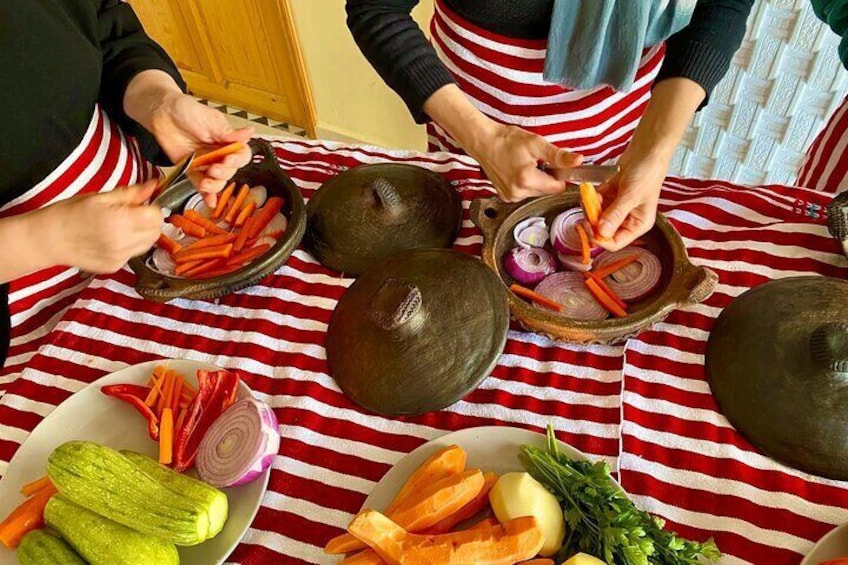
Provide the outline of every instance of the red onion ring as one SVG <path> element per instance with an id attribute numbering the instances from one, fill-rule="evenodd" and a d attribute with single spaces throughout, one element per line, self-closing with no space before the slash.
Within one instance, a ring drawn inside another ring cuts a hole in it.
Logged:
<path id="1" fill-rule="evenodd" d="M 630 246 L 614 252 L 604 252 L 595 261 L 595 268 L 599 269 L 612 263 L 634 255 L 638 257 L 635 261 L 608 276 L 604 279 L 610 289 L 624 301 L 635 301 L 643 298 L 651 293 L 656 287 L 660 281 L 662 268 L 659 258 L 651 252 L 641 247 Z"/>
<path id="2" fill-rule="evenodd" d="M 518 223 L 513 230 L 513 234 L 516 244 L 523 248 L 527 248 L 531 247 L 542 248 L 548 240 L 548 231 L 544 217 L 530 217 Z"/>
<path id="3" fill-rule="evenodd" d="M 562 255 L 582 255 L 582 249 L 580 237 L 576 229 L 577 225 L 582 224 L 585 220 L 585 216 L 583 212 L 580 208 L 572 208 L 561 213 L 554 219 L 550 231 L 550 241 L 556 251 Z M 592 247 L 589 254 L 593 257 L 604 251 L 601 247 Z"/>
<path id="4" fill-rule="evenodd" d="M 562 311 L 558 314 L 572 319 L 585 321 L 596 320 L 602 320 L 608 317 L 608 312 L 594 297 L 586 287 L 584 276 L 574 272 L 558 272 L 547 277 L 535 287 L 535 292 L 558 303 L 562 306 Z"/>
<path id="5" fill-rule="evenodd" d="M 528 285 L 534 285 L 556 271 L 556 262 L 552 255 L 544 249 L 532 247 L 515 247 L 503 258 L 503 265 L 506 272 L 518 283 Z"/>
<path id="6" fill-rule="evenodd" d="M 581 257 L 576 255 L 565 255 L 561 253 L 557 253 L 557 258 L 562 266 L 570 270 L 580 272 L 585 272 L 591 270 L 593 263 L 592 259 L 588 264 L 584 264 Z"/>

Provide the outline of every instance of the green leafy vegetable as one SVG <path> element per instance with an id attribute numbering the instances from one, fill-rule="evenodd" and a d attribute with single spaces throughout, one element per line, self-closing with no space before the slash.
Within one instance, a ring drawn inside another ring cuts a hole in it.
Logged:
<path id="1" fill-rule="evenodd" d="M 520 457 L 529 473 L 553 492 L 560 501 L 569 532 L 558 555 L 559 562 L 579 552 L 599 557 L 608 563 L 624 565 L 698 565 L 702 557 L 714 562 L 720 558 L 721 553 L 712 539 L 702 543 L 686 540 L 664 529 L 664 521 L 638 509 L 610 477 L 609 466 L 603 462 L 574 461 L 560 452 L 553 430 L 549 425 L 547 451 L 527 444 L 522 446 Z"/>

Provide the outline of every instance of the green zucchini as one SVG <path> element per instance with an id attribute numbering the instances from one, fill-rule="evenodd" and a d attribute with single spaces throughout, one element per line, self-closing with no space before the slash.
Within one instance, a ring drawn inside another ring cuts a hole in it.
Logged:
<path id="1" fill-rule="evenodd" d="M 152 458 L 129 450 L 122 450 L 121 453 L 146 474 L 173 492 L 195 500 L 208 509 L 210 522 L 209 537 L 214 537 L 222 530 L 228 517 L 228 502 L 227 495 L 222 491 L 204 482 L 183 474 L 178 473 L 165 466 L 160 464 Z"/>
<path id="2" fill-rule="evenodd" d="M 69 441 L 57 447 L 48 458 L 47 474 L 59 492 L 69 500 L 79 505 L 125 526 L 179 545 L 196 545 L 208 539 L 210 527 L 209 509 L 190 498 L 176 494 L 148 476 L 128 459 L 113 449 L 89 441 Z"/>
<path id="3" fill-rule="evenodd" d="M 45 523 L 59 533 L 77 553 L 91 565 L 179 565 L 179 556 L 175 545 L 159 538 L 142 533 L 114 522 L 80 506 L 73 503 L 61 495 L 55 495 L 49 500 L 44 513 Z"/>
<path id="4" fill-rule="evenodd" d="M 33 530 L 25 535 L 17 549 L 16 556 L 21 565 L 86 565 L 85 561 L 63 540 L 43 530 Z"/>

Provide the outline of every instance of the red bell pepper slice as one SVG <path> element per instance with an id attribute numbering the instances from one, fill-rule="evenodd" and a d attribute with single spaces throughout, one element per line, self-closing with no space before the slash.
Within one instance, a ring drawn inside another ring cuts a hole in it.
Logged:
<path id="1" fill-rule="evenodd" d="M 126 402 L 132 406 L 147 420 L 149 436 L 155 441 L 158 441 L 159 435 L 159 420 L 157 416 L 145 402 L 146 397 L 151 390 L 147 387 L 138 385 L 126 384 L 103 386 L 100 391 L 107 395 Z"/>
<path id="2" fill-rule="evenodd" d="M 235 402 L 238 389 L 239 379 L 236 374 L 228 371 L 220 371 L 214 372 L 199 370 L 197 373 L 198 391 L 188 408 L 188 413 L 174 440 L 174 469 L 179 472 L 187 470 L 193 466 L 200 442 L 214 421 L 230 406 Z"/>

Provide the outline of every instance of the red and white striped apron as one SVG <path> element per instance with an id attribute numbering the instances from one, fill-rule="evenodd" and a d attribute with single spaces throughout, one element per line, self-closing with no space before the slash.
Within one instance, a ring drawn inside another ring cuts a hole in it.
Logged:
<path id="1" fill-rule="evenodd" d="M 796 184 L 803 187 L 831 193 L 837 193 L 848 189 L 848 132 L 848 97 L 846 97 L 830 118 L 827 124 L 818 135 L 808 151 L 804 162 L 800 168 Z"/>
<path id="2" fill-rule="evenodd" d="M 80 143 L 57 168 L 33 188 L 0 208 L 0 218 L 23 214 L 80 194 L 110 191 L 118 186 L 137 184 L 156 175 L 155 169 L 143 159 L 134 140 L 128 138 L 98 105 Z M 11 341 L 5 366 L 0 371 L 0 395 L 36 352 L 42 340 L 54 327 L 80 291 L 88 284 L 90 277 L 81 275 L 79 269 L 55 266 L 12 281 L 9 286 L 9 306 L 11 318 Z"/>
<path id="3" fill-rule="evenodd" d="M 434 17 L 431 22 L 431 40 L 437 53 L 456 79 L 460 88 L 483 113 L 500 122 L 521 127 L 546 138 L 554 144 L 583 154 L 588 162 L 600 163 L 618 158 L 627 146 L 649 100 L 653 81 L 659 71 L 665 52 L 664 43 L 645 50 L 633 87 L 629 93 L 617 93 L 608 85 L 586 90 L 571 90 L 544 81 L 543 72 L 547 41 L 510 38 L 479 28 L 451 11 L 441 0 L 436 0 Z M 429 149 L 433 151 L 463 152 L 444 130 L 431 122 L 428 126 Z"/>

